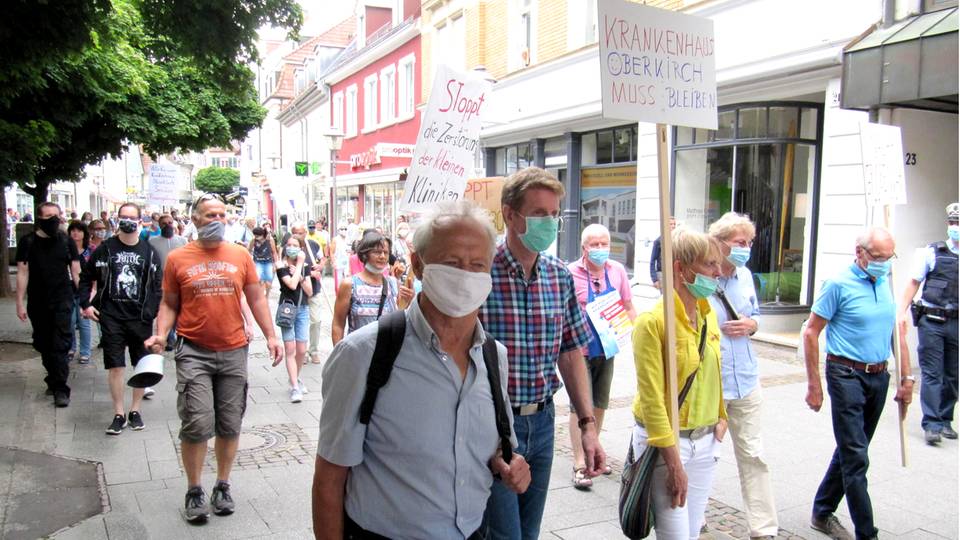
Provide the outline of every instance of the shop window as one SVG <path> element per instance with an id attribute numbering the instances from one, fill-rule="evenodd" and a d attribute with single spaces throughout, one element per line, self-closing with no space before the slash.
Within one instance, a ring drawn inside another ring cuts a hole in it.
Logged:
<path id="1" fill-rule="evenodd" d="M 776 104 L 768 106 L 733 107 L 720 112 L 720 128 L 715 132 L 695 132 L 692 143 L 684 143 L 688 131 L 675 129 L 674 212 L 679 222 L 696 230 L 704 230 L 723 213 L 731 210 L 749 215 L 755 224 L 757 232 L 748 266 L 753 273 L 758 297 L 764 310 L 807 306 L 811 300 L 812 255 L 817 248 L 805 234 L 808 219 L 812 218 L 813 193 L 819 180 L 816 164 L 819 151 L 818 124 L 821 108 L 817 105 Z M 738 127 L 734 135 L 731 122 Z"/>
<path id="2" fill-rule="evenodd" d="M 597 133 L 596 162 L 598 164 L 608 164 L 613 162 L 613 131 L 603 131 Z"/>
<path id="3" fill-rule="evenodd" d="M 364 210 L 363 222 L 374 228 L 381 228 L 386 236 L 391 237 L 394 229 L 395 183 L 389 183 L 365 185 Z"/>
<path id="4" fill-rule="evenodd" d="M 506 175 L 506 148 L 497 148 L 495 152 L 495 171 L 497 175 L 502 176 Z"/>
<path id="5" fill-rule="evenodd" d="M 614 145 L 613 152 L 613 162 L 626 162 L 631 161 L 632 147 L 634 143 L 630 128 L 615 129 L 613 141 Z"/>

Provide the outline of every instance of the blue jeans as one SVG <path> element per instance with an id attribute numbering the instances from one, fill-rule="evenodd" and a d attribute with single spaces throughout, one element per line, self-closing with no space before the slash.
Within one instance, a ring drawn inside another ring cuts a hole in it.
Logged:
<path id="1" fill-rule="evenodd" d="M 90 358 L 91 354 L 91 321 L 82 317 L 78 302 L 74 302 L 72 328 L 74 329 L 71 347 L 72 350 L 78 350 L 80 357 Z M 79 333 L 79 344 L 78 346 L 76 333 Z"/>
<path id="2" fill-rule="evenodd" d="M 868 447 L 877 426 L 886 399 L 890 377 L 889 372 L 869 374 L 835 362 L 827 361 L 825 367 L 828 393 L 830 397 L 834 436 L 837 444 L 827 471 L 818 489 L 814 502 L 813 516 L 824 517 L 835 512 L 842 498 L 846 496 L 848 509 L 854 525 L 857 538 L 871 538 L 879 533 L 875 526 L 871 501 L 867 489 L 867 470 L 869 466 Z"/>
<path id="3" fill-rule="evenodd" d="M 310 323 L 309 312 L 309 307 L 306 301 L 298 307 L 297 313 L 292 327 L 281 327 L 282 342 L 309 342 L 309 336 Z"/>
<path id="4" fill-rule="evenodd" d="M 918 352 L 922 381 L 920 392 L 922 413 L 922 429 L 937 432 L 942 431 L 944 427 L 951 427 L 958 396 L 958 327 L 956 319 L 949 319 L 945 322 L 932 321 L 925 316 L 919 320 L 918 331 L 919 340 Z"/>
<path id="5" fill-rule="evenodd" d="M 530 467 L 531 475 L 531 482 L 526 492 L 519 495 L 508 489 L 499 480 L 495 480 L 492 486 L 485 513 L 482 529 L 486 528 L 487 540 L 535 540 L 539 537 L 541 522 L 545 505 L 551 472 L 554 450 L 555 406 L 551 403 L 540 412 L 532 415 L 514 417 L 514 429 L 518 442 L 517 453 L 523 455 Z"/>

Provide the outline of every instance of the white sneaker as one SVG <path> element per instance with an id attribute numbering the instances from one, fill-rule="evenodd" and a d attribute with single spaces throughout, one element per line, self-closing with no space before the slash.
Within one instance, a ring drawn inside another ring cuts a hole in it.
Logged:
<path id="1" fill-rule="evenodd" d="M 144 393 L 143 398 L 146 399 L 150 399 L 155 395 L 155 391 L 151 387 L 147 387 L 144 389 Z"/>
<path id="2" fill-rule="evenodd" d="M 298 387 L 302 394 L 310 393 L 308 389 L 302 381 L 302 380 L 298 378 Z"/>
<path id="3" fill-rule="evenodd" d="M 290 399 L 291 403 L 300 403 L 303 397 L 302 393 L 299 388 L 295 387 L 291 387 L 289 391 L 290 395 Z"/>

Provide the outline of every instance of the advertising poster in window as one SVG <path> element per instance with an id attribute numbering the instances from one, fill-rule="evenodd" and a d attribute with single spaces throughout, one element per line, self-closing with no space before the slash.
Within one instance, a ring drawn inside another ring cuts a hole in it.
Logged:
<path id="1" fill-rule="evenodd" d="M 598 223 L 607 227 L 611 235 L 610 258 L 623 264 L 632 276 L 635 245 L 636 195 L 637 169 L 635 165 L 628 166 L 585 168 L 581 171 L 581 219 L 580 230 L 591 224 Z"/>

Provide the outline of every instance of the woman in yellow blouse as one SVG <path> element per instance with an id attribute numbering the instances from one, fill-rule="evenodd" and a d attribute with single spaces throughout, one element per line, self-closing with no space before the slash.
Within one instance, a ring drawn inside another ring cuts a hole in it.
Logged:
<path id="1" fill-rule="evenodd" d="M 650 311 L 640 314 L 635 323 L 632 336 L 637 378 L 637 393 L 632 407 L 636 422 L 633 434 L 634 455 L 639 456 L 649 444 L 660 449 L 652 480 L 657 538 L 698 539 L 713 478 L 719 444 L 727 429 L 720 371 L 720 334 L 716 317 L 707 299 L 715 291 L 721 270 L 722 257 L 718 245 L 705 234 L 678 227 L 672 234 L 674 250 L 673 273 L 673 297 L 676 321 L 677 389 L 682 389 L 688 378 L 695 373 L 692 385 L 679 411 L 680 438 L 674 436 L 665 396 L 666 359 L 663 353 L 664 325 L 662 298 Z M 705 336 L 702 359 L 698 349 L 703 331 Z"/>

